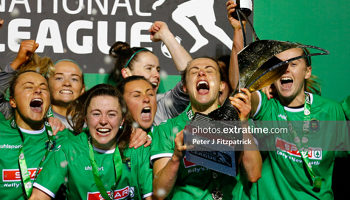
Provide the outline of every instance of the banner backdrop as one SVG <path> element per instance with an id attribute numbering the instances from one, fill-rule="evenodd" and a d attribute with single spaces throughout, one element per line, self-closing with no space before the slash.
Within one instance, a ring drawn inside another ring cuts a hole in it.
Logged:
<path id="1" fill-rule="evenodd" d="M 178 75 L 168 50 L 161 42 L 153 43 L 150 39 L 148 30 L 154 21 L 164 21 L 177 39 L 193 57 L 206 55 L 215 57 L 219 55 L 229 54 L 232 44 L 233 30 L 227 19 L 226 0 L 175 0 L 170 1 L 162 0 L 52 0 L 0 0 L 0 18 L 6 21 L 0 32 L 0 66 L 3 67 L 15 58 L 21 40 L 35 39 L 39 46 L 36 52 L 43 56 L 49 56 L 54 61 L 65 58 L 74 60 L 82 66 L 84 73 L 105 74 L 113 68 L 113 61 L 108 55 L 109 48 L 116 41 L 126 41 L 132 46 L 143 46 L 153 51 L 159 58 L 163 74 L 172 75 Z"/>

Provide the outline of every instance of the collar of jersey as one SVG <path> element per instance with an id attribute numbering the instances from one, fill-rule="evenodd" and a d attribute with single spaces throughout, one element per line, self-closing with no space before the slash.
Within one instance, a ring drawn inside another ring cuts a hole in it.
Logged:
<path id="1" fill-rule="evenodd" d="M 30 130 L 24 129 L 18 126 L 21 132 L 24 133 L 28 134 L 37 135 L 42 133 L 45 132 L 45 126 L 40 130 Z"/>
<path id="2" fill-rule="evenodd" d="M 93 148 L 96 152 L 104 154 L 110 154 L 114 153 L 115 149 L 116 148 L 109 150 L 105 150 L 99 149 L 93 146 Z"/>
<path id="3" fill-rule="evenodd" d="M 284 105 L 284 109 L 289 112 L 303 112 L 304 110 L 304 106 L 300 108 L 293 108 L 285 106 Z M 310 95 L 310 101 L 312 105 L 313 102 L 313 95 L 312 93 L 304 92 L 307 93 Z"/>

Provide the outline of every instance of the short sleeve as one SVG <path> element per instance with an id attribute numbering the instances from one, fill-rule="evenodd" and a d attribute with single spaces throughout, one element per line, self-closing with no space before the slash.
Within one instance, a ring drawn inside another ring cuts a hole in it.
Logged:
<path id="1" fill-rule="evenodd" d="M 59 189 L 61 185 L 61 184 L 65 183 L 65 178 L 67 175 L 67 167 L 68 163 L 67 161 L 67 157 L 65 153 L 62 149 L 57 150 L 59 151 L 53 152 L 53 153 L 49 159 L 45 162 L 42 169 L 35 182 L 33 186 L 39 189 L 47 194 L 53 198 L 54 198 L 56 193 Z"/>
<path id="2" fill-rule="evenodd" d="M 157 126 L 153 128 L 153 139 L 151 151 L 151 163 L 153 163 L 155 159 L 166 157 L 171 157 L 174 151 L 174 144 L 175 134 L 173 134 L 171 129 L 172 129 L 170 125 L 171 122 L 167 122 L 167 123 Z"/>
<path id="3" fill-rule="evenodd" d="M 150 162 L 150 156 L 151 148 L 147 147 L 149 148 L 143 148 L 142 153 L 143 154 L 139 154 L 140 168 L 138 176 L 139 178 L 139 183 L 141 190 L 142 194 L 142 198 L 145 198 L 152 195 L 153 193 L 153 189 L 152 185 L 153 179 L 152 180 L 153 170 L 151 169 Z"/>
<path id="4" fill-rule="evenodd" d="M 265 116 L 267 111 L 268 111 L 268 101 L 267 97 L 263 92 L 259 91 L 258 90 L 259 102 L 258 107 L 256 111 L 256 112 L 253 117 L 254 120 L 262 120 L 263 116 Z"/>
<path id="5" fill-rule="evenodd" d="M 348 121 L 349 119 L 350 121 L 350 96 L 348 96 L 348 97 L 344 99 L 341 103 L 341 105 L 343 109 L 345 115 Z"/>

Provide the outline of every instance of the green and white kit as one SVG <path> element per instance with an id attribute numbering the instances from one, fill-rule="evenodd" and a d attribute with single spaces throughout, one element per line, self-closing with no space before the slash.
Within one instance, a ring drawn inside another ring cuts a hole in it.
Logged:
<path id="1" fill-rule="evenodd" d="M 41 190 L 53 198 L 62 183 L 67 183 L 67 199 L 87 199 L 85 200 L 101 199 L 103 196 L 96 184 L 93 173 L 93 168 L 90 161 L 88 140 L 89 140 L 87 133 L 83 132 L 77 136 L 63 143 L 59 151 L 54 152 L 51 158 L 44 164 L 43 169 L 33 186 Z M 115 164 L 113 160 L 114 156 L 114 150 L 101 150 L 94 147 L 92 152 L 98 168 L 98 172 L 101 181 L 109 196 L 111 194 L 110 190 L 113 188 L 113 199 L 141 199 L 152 195 L 152 171 L 149 160 L 150 154 L 150 147 L 145 148 L 143 146 L 136 149 L 132 148 L 126 148 L 123 153 L 121 168 L 121 174 L 116 174 L 120 176 L 119 181 L 115 180 Z"/>
<path id="2" fill-rule="evenodd" d="M 309 120 L 309 126 L 305 130 L 305 126 L 292 126 L 295 132 L 286 134 L 270 134 L 268 140 L 265 136 L 257 135 L 264 138 L 265 145 L 259 140 L 259 145 L 275 146 L 277 151 L 262 152 L 263 159 L 262 176 L 259 180 L 253 187 L 252 199 L 308 199 L 312 198 L 319 199 L 333 199 L 333 193 L 331 188 L 333 167 L 334 165 L 335 151 L 324 151 L 331 149 L 328 145 L 336 146 L 340 149 L 345 149 L 350 146 L 350 140 L 347 127 L 341 125 L 327 126 L 321 121 L 344 121 L 345 117 L 342 109 L 339 103 L 332 101 L 311 93 L 306 93 L 306 96 L 310 98 L 310 109 L 307 102 L 304 107 L 292 108 L 283 106 L 278 99 L 274 99 L 268 100 L 264 93 L 259 92 L 260 102 L 257 111 L 254 116 L 254 120 L 259 121 L 272 121 L 275 127 L 279 127 L 280 123 L 288 120 L 288 125 L 295 122 L 304 123 Z M 304 145 L 308 151 L 304 158 L 300 157 L 304 155 L 299 151 Z M 305 166 L 308 162 L 310 167 Z M 297 144 L 302 144 L 301 147 Z"/>
<path id="3" fill-rule="evenodd" d="M 193 163 L 189 162 L 185 158 L 181 161 L 176 182 L 171 192 L 168 197 L 170 199 L 212 199 L 212 195 L 213 191 L 220 191 L 223 195 L 223 199 L 249 199 L 247 191 L 243 191 L 243 185 L 240 178 L 240 174 L 238 174 L 236 178 L 213 171 L 205 167 L 200 166 Z M 184 129 L 186 123 L 192 119 L 194 115 L 191 109 L 191 105 L 189 105 L 184 112 L 177 117 L 168 120 L 153 128 L 153 138 L 151 156 L 151 162 L 153 162 L 157 159 L 162 158 L 170 158 L 174 151 L 175 145 L 174 140 L 177 133 Z"/>
<path id="4" fill-rule="evenodd" d="M 48 159 L 52 155 L 52 151 L 59 149 L 62 142 L 68 138 L 73 137 L 73 134 L 67 130 L 60 132 L 54 137 L 54 141 L 52 141 L 52 145 L 49 144 L 49 139 L 45 126 L 43 129 L 35 131 L 31 131 L 20 128 L 17 131 L 17 126 L 10 122 L 15 122 L 11 120 L 0 122 L 0 127 L 1 131 L 0 136 L 0 166 L 1 172 L 0 193 L 1 199 L 7 199 L 11 200 L 16 199 L 25 199 L 28 194 L 30 195 L 32 183 L 36 176 L 38 167 L 47 151 L 47 147 L 51 146 L 47 156 Z M 25 172 L 27 171 L 28 179 L 26 183 L 27 189 L 24 188 L 22 178 L 24 173 L 20 174 L 20 168 Z M 19 150 L 23 150 L 23 158 L 22 161 L 25 161 L 25 165 L 22 164 L 19 168 L 19 161 L 22 157 Z M 24 190 L 27 194 L 22 194 Z M 21 134 L 23 138 L 22 140 Z"/>

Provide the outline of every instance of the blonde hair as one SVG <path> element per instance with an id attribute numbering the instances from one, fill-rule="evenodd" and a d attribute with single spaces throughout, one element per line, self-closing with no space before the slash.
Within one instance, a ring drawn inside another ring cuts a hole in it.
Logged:
<path id="1" fill-rule="evenodd" d="M 313 75 L 312 74 L 310 78 L 305 80 L 304 86 L 304 90 L 307 92 L 319 95 L 321 96 L 321 86 L 322 82 L 321 81 L 317 76 Z M 305 62 L 307 67 L 311 67 L 311 57 L 305 57 L 307 58 L 303 58 Z M 302 48 L 303 52 L 302 56 L 303 55 L 311 54 L 310 53 L 310 51 L 306 48 Z"/>
<path id="2" fill-rule="evenodd" d="M 307 92 L 319 95 L 321 96 L 321 87 L 322 83 L 320 79 L 316 76 L 312 74 L 310 78 L 305 80 L 304 89 Z"/>
<path id="3" fill-rule="evenodd" d="M 54 69 L 53 63 L 49 57 L 45 57 L 41 58 L 40 56 L 35 53 L 34 53 L 30 59 L 25 63 L 23 67 L 22 66 L 18 72 L 19 73 L 26 71 L 34 71 L 41 74 L 45 76 L 49 71 Z"/>

